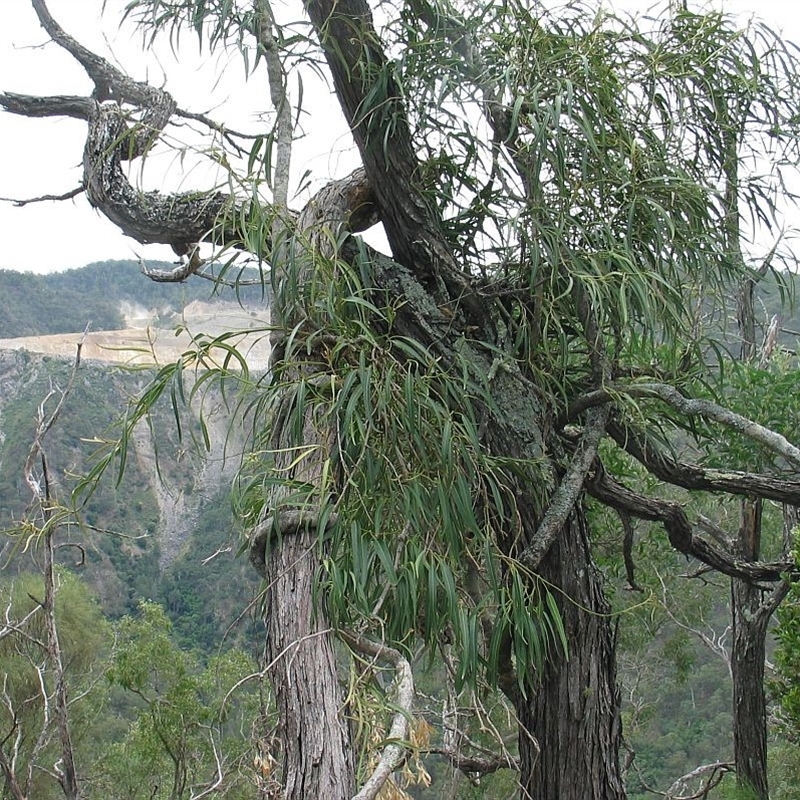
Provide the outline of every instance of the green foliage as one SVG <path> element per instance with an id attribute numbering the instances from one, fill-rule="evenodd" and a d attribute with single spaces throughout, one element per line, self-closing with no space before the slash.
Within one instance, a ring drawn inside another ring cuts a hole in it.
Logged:
<path id="1" fill-rule="evenodd" d="M 487 385 L 465 359 L 461 373 L 446 372 L 437 360 L 411 340 L 391 333 L 392 308 L 379 309 L 367 300 L 358 275 L 343 264 L 335 265 L 339 281 L 326 280 L 326 265 L 322 263 L 304 297 L 312 317 L 327 325 L 309 337 L 291 336 L 285 361 L 266 390 L 254 400 L 261 429 L 256 436 L 256 456 L 245 468 L 240 509 L 245 524 L 259 519 L 266 498 L 274 499 L 276 486 L 283 491 L 281 502 L 289 507 L 316 508 L 322 502 L 320 528 L 327 529 L 319 585 L 334 624 L 350 627 L 365 618 L 391 640 L 411 649 L 417 634 L 431 648 L 445 635 L 459 647 L 459 682 L 474 682 L 483 670 L 493 682 L 498 672 L 501 647 L 510 639 L 521 675 L 541 667 L 548 648 L 566 646 L 558 612 L 546 586 L 534 580 L 502 551 L 501 515 L 515 515 L 515 502 L 503 470 L 526 476 L 532 484 L 541 483 L 538 463 L 524 459 L 500 461 L 487 453 L 480 440 L 477 406 L 492 404 Z M 314 346 L 317 338 L 336 342 L 326 350 L 326 380 L 297 375 L 292 367 L 294 355 Z M 275 471 L 274 458 L 290 452 L 293 466 L 320 457 L 322 480 L 318 485 L 296 481 L 291 470 Z M 323 454 L 303 442 L 309 418 L 321 430 L 330 425 L 339 432 L 337 444 Z M 481 618 L 493 615 L 493 637 L 484 651 L 481 641 Z M 377 334 L 371 323 L 377 315 L 385 321 L 389 333 Z M 462 591 L 473 575 L 476 581 L 474 595 Z"/>
<path id="2" fill-rule="evenodd" d="M 466 273 L 497 303 L 498 340 L 481 344 L 499 360 L 479 365 L 426 350 L 394 330 L 397 303 L 370 292 L 370 263 L 362 257 L 353 269 L 326 258 L 306 264 L 307 241 L 296 247 L 279 300 L 286 319 L 303 319 L 287 335 L 284 365 L 268 386 L 259 386 L 251 408 L 259 434 L 242 479 L 241 520 L 252 526 L 275 497 L 288 507 L 319 512 L 320 590 L 335 624 L 369 626 L 411 651 L 417 634 L 430 646 L 444 638 L 456 645 L 461 681 L 473 681 L 482 670 L 496 678 L 500 645 L 509 637 L 519 672 L 538 668 L 548 649 L 565 638 L 546 587 L 533 582 L 510 556 L 520 511 L 512 486 L 536 486 L 541 491 L 526 514 L 542 514 L 551 477 L 535 458 L 494 460 L 482 435 L 482 419 L 494 410 L 490 384 L 498 363 L 521 372 L 553 408 L 564 408 L 596 384 L 597 365 L 587 341 L 585 308 L 589 305 L 614 377 L 665 378 L 691 393 L 741 402 L 740 411 L 791 428 L 795 413 L 776 419 L 782 392 L 794 392 L 792 376 L 719 369 L 726 355 L 725 299 L 760 266 L 757 253 L 739 253 L 739 215 L 731 213 L 733 189 L 752 235 L 778 222 L 775 181 L 746 171 L 746 161 L 791 159 L 797 150 L 796 64 L 792 49 L 760 26 L 743 33 L 725 15 L 677 10 L 647 30 L 578 2 L 551 12 L 524 2 L 447 4 L 416 1 L 386 11 L 385 31 L 398 60 L 378 73 L 367 111 L 377 110 L 390 74 L 401 86 L 423 162 L 419 177 L 429 205 L 439 210 L 449 242 Z M 246 34 L 237 4 L 134 0 L 130 7 L 150 34 L 166 28 L 174 39 L 185 25 L 213 47 Z M 755 450 L 700 424 L 688 423 L 656 402 L 620 401 L 620 415 L 646 425 L 655 440 L 688 430 L 700 440 L 723 439 L 707 462 L 752 463 Z M 717 727 L 665 734 L 675 771 L 704 744 L 718 747 Z M 698 663 L 683 633 L 659 641 L 680 684 Z M 492 137 L 478 121 L 486 108 L 509 109 Z M 792 255 L 779 247 L 768 256 L 775 267 L 791 263 Z M 485 650 L 479 642 L 483 616 L 495 623 Z M 676 563 L 662 539 L 655 555 L 672 568 Z M 257 247 L 266 223 L 260 218 L 252 236 Z M 163 393 L 177 371 L 157 384 Z M 262 156 L 258 144 L 247 167 Z"/>
<path id="3" fill-rule="evenodd" d="M 248 758 L 252 761 L 253 744 L 248 738 L 258 712 L 257 698 L 234 689 L 257 670 L 252 661 L 239 651 L 230 650 L 212 659 L 203 667 L 189 651 L 181 650 L 174 642 L 170 623 L 162 608 L 155 603 L 141 602 L 138 617 L 125 617 L 117 625 L 115 649 L 107 676 L 112 686 L 119 686 L 137 700 L 131 707 L 134 719 L 122 741 L 112 743 L 96 762 L 93 782 L 108 798 L 130 800 L 142 798 L 181 800 L 219 780 L 214 796 L 239 799 L 251 796 L 253 783 L 240 769 Z"/>
<path id="4" fill-rule="evenodd" d="M 86 554 L 84 574 L 100 596 L 108 613 L 121 614 L 136 607 L 130 596 L 154 596 L 157 573 L 158 547 L 153 537 L 158 524 L 158 507 L 150 487 L 150 479 L 141 464 L 133 464 L 121 492 L 106 482 L 79 509 L 78 516 L 70 518 L 68 537 L 83 544 Z M 30 499 L 30 491 L 22 478 L 22 469 L 32 441 L 38 405 L 52 385 L 64 386 L 72 366 L 67 361 L 13 353 L 0 353 L 0 361 L 5 371 L 6 391 L 0 403 L 0 522 L 3 528 L 3 539 L 20 548 L 25 544 L 24 528 L 19 525 Z M 89 469 L 93 444 L 107 437 L 127 397 L 137 390 L 142 376 L 114 368 L 84 364 L 72 390 L 70 402 L 63 408 L 59 425 L 49 433 L 48 456 L 54 480 L 65 495 L 74 486 L 79 475 Z M 75 563 L 76 550 L 61 549 L 57 557 L 67 566 Z M 95 529 L 78 534 L 78 521 Z M 20 567 L 16 560 L 9 568 L 13 570 Z"/>
<path id="5" fill-rule="evenodd" d="M 460 15 L 446 5 L 411 2 L 392 31 L 403 48 L 401 78 L 417 123 L 418 141 L 434 179 L 431 188 L 469 269 L 504 287 L 525 287 L 543 300 L 537 314 L 516 319 L 518 342 L 527 342 L 525 356 L 541 366 L 544 379 L 560 381 L 555 390 L 564 390 L 571 332 L 580 327 L 574 300 L 576 283 L 591 300 L 620 357 L 642 363 L 696 346 L 702 338 L 695 306 L 700 286 L 707 303 L 725 296 L 732 280 L 744 275 L 722 239 L 725 210 L 713 183 L 723 180 L 729 165 L 720 159 L 731 131 L 745 146 L 774 154 L 795 147 L 796 92 L 791 89 L 792 50 L 761 27 L 744 34 L 725 15 L 679 12 L 648 31 L 577 1 L 551 11 L 521 3 L 468 3 Z M 491 177 L 499 167 L 495 145 L 475 135 L 468 110 L 477 102 L 474 86 L 488 87 L 512 109 L 506 144 L 520 176 L 506 175 L 506 182 Z M 775 214 L 773 185 L 750 175 L 741 195 L 744 206 L 754 219 L 771 221 Z M 454 39 L 463 36 L 475 47 L 466 63 Z M 525 202 L 507 188 L 516 180 L 525 191 Z M 781 129 L 779 140 L 771 139 L 764 127 Z M 701 336 L 694 343 L 686 335 L 690 331 Z"/>
<path id="6" fill-rule="evenodd" d="M 445 639 L 456 646 L 460 684 L 498 677 L 501 649 L 509 645 L 520 678 L 539 669 L 548 651 L 567 640 L 549 590 L 514 561 L 521 513 L 538 519 L 572 442 L 553 434 L 537 456 L 499 459 L 490 454 L 483 423 L 495 410 L 493 379 L 506 366 L 543 399 L 536 411 L 546 429 L 602 377 L 667 377 L 681 388 L 730 400 L 761 419 L 793 430 L 797 409 L 778 419 L 783 394 L 800 395 L 789 373 L 719 368 L 724 357 L 724 296 L 762 266 L 754 253 L 740 253 L 740 215 L 750 221 L 752 236 L 777 224 L 776 182 L 755 174 L 739 175 L 744 162 L 796 161 L 798 106 L 794 52 L 763 28 L 741 33 L 725 15 L 677 10 L 649 31 L 576 2 L 551 13 L 527 2 L 445 4 L 414 0 L 397 9 L 385 7 L 389 49 L 399 54 L 397 63 L 380 69 L 366 111 L 381 107 L 389 76 L 396 79 L 413 115 L 416 145 L 425 162 L 419 174 L 429 207 L 439 209 L 448 240 L 464 271 L 493 302 L 497 340 L 470 343 L 486 360 L 427 349 L 394 329 L 398 303 L 372 294 L 369 258 L 356 259 L 354 269 L 326 257 L 310 265 L 300 256 L 288 264 L 279 308 L 286 319 L 302 319 L 288 334 L 282 368 L 255 392 L 250 411 L 257 430 L 254 452 L 242 475 L 241 522 L 254 525 L 272 498 L 292 509 L 319 512 L 320 593 L 335 624 L 371 629 L 413 652 L 418 635 L 429 648 Z M 145 706 L 129 739 L 142 770 L 168 770 L 157 738 L 183 753 L 184 735 L 213 730 L 212 716 L 195 680 L 199 667 L 174 651 L 165 617 L 145 605 L 142 620 L 123 623 L 132 657 L 118 656 L 113 680 L 142 696 Z M 160 372 L 134 405 L 122 435 L 89 477 L 86 487 L 116 460 L 122 482 L 134 425 L 167 399 L 180 425 L 179 407 L 213 381 L 246 385 L 252 380 L 224 336 Z M 183 26 L 212 48 L 234 41 L 246 61 L 253 20 L 236 3 L 133 0 L 127 8 L 151 35 L 167 28 L 176 47 Z M 718 436 L 716 430 L 680 419 L 657 402 L 618 403 L 620 414 L 648 426 L 654 440 L 689 430 L 701 444 Z M 697 725 L 663 731 L 649 754 L 672 770 L 717 740 Z M 697 664 L 683 634 L 660 641 L 679 684 Z M 168 601 L 210 632 L 199 616 L 200 597 L 185 589 L 194 577 L 177 571 Z M 708 463 L 767 463 L 762 453 L 724 436 Z M 214 348 L 223 356 L 187 393 L 183 372 L 208 366 Z M 191 760 L 172 756 L 173 787 L 183 791 Z M 247 244 L 260 256 L 267 220 L 255 218 Z M 259 158 L 269 173 L 272 140 L 255 143 L 247 172 Z M 514 492 L 517 486 L 536 487 L 524 509 Z M 308 44 L 300 35 L 279 40 L 281 49 Z M 482 644 L 483 621 L 492 619 L 492 632 Z M 780 266 L 791 257 L 776 251 L 769 256 Z"/>
<path id="7" fill-rule="evenodd" d="M 44 614 L 35 612 L 44 596 L 43 581 L 40 575 L 25 572 L 12 578 L 6 577 L 0 587 L 0 602 L 11 620 L 20 620 L 31 615 L 22 632 L 12 632 L 0 641 L 0 658 L 3 673 L 8 677 L 10 690 L 15 699 L 15 707 L 38 706 L 40 687 L 34 669 L 43 656 L 42 644 L 46 639 Z M 76 678 L 84 678 L 90 673 L 104 646 L 109 632 L 95 598 L 81 580 L 65 570 L 59 570 L 56 575 L 55 615 L 65 664 L 69 674 Z"/>
<path id="8" fill-rule="evenodd" d="M 203 503 L 186 549 L 163 571 L 158 580 L 155 595 L 172 623 L 173 637 L 180 646 L 208 656 L 235 645 L 258 651 L 258 640 L 263 634 L 263 622 L 256 620 L 258 605 L 243 617 L 245 611 L 253 602 L 253 596 L 258 590 L 255 573 L 245 559 L 237 557 L 239 528 L 234 519 L 227 490 Z"/>
<path id="9" fill-rule="evenodd" d="M 800 792 L 800 754 L 796 741 L 779 739 L 770 743 L 769 756 L 769 769 L 770 791 L 772 800 L 792 800 L 797 797 Z"/>
<path id="10" fill-rule="evenodd" d="M 721 800 L 758 800 L 757 794 L 750 788 L 738 786 L 733 779 L 726 776 L 726 778 L 720 786 L 719 796 Z"/>
<path id="11" fill-rule="evenodd" d="M 735 361 L 727 365 L 721 390 L 710 395 L 728 408 L 792 440 L 800 425 L 800 377 L 794 359 L 779 353 L 764 366 Z M 782 466 L 780 457 L 751 441 L 721 426 L 697 425 L 695 431 L 707 454 L 705 461 L 711 467 L 737 469 L 745 471 L 766 470 L 776 471 Z"/>
<path id="12" fill-rule="evenodd" d="M 679 777 L 700 765 L 730 758 L 732 751 L 730 688 L 727 671 L 721 660 L 713 656 L 700 644 L 685 642 L 686 652 L 693 662 L 690 675 L 682 671 L 682 666 L 662 657 L 659 644 L 668 649 L 671 635 L 666 631 L 656 636 L 647 656 L 638 656 L 623 650 L 620 660 L 621 677 L 632 700 L 624 709 L 623 724 L 626 731 L 626 740 L 636 754 L 634 764 L 628 775 L 628 787 L 631 800 L 644 800 L 652 795 L 642 789 L 640 781 L 663 792 Z"/>

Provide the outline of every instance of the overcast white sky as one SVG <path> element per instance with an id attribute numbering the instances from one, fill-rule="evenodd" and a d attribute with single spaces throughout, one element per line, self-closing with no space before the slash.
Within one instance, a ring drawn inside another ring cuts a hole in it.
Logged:
<path id="1" fill-rule="evenodd" d="M 186 35 L 180 63 L 173 58 L 168 47 L 160 47 L 158 56 L 141 54 L 139 34 L 129 25 L 119 25 L 126 0 L 107 0 L 102 14 L 103 0 L 48 0 L 52 15 L 82 43 L 118 63 L 133 77 L 165 85 L 185 110 L 203 111 L 233 127 L 261 133 L 267 127 L 258 121 L 257 112 L 268 108 L 265 79 L 259 71 L 246 85 L 236 56 L 198 56 L 195 38 Z M 43 272 L 81 266 L 95 260 L 132 258 L 136 252 L 149 259 L 174 259 L 169 247 L 143 246 L 123 236 L 81 197 L 57 203 L 40 203 L 18 208 L 0 202 L 0 267 Z M 85 125 L 82 121 L 57 118 L 27 119 L 0 111 L 0 197 L 27 198 L 48 194 L 62 194 L 78 185 Z M 76 62 L 54 45 L 41 46 L 48 40 L 27 0 L 0 0 L 0 90 L 33 94 L 90 94 L 92 86 Z M 293 150 L 294 167 L 310 168 L 318 181 L 344 173 L 358 163 L 344 128 L 333 108 L 324 131 L 312 132 Z M 709 4 L 736 13 L 757 16 L 789 38 L 800 43 L 800 0 L 714 0 Z M 170 189 L 178 186 L 180 166 L 165 159 L 149 164 L 144 178 L 149 189 L 167 173 Z M 651 8 L 656 0 L 605 0 L 616 7 L 637 12 Z M 209 176 L 188 175 L 184 188 L 207 187 Z M 224 77 L 214 89 L 219 74 Z"/>

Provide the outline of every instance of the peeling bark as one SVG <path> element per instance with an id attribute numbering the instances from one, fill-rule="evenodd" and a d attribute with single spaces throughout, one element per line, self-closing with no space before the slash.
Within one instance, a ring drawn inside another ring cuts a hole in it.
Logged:
<path id="1" fill-rule="evenodd" d="M 332 634 L 325 622 L 324 611 L 314 607 L 314 585 L 318 563 L 318 534 L 314 526 L 305 526 L 270 544 L 264 575 L 268 590 L 266 655 L 279 718 L 279 736 L 283 750 L 281 755 L 283 794 L 284 800 L 305 800 L 309 798 L 329 798 L 333 800 L 347 800 L 354 794 L 355 757 L 338 677 Z"/>

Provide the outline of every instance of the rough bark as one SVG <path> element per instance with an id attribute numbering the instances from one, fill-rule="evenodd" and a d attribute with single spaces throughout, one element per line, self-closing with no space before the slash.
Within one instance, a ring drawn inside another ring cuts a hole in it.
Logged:
<path id="1" fill-rule="evenodd" d="M 326 610 L 315 590 L 325 527 L 334 520 L 320 521 L 323 500 L 318 491 L 321 473 L 337 434 L 328 419 L 322 419 L 313 406 L 295 408 L 291 388 L 283 389 L 275 405 L 275 417 L 267 422 L 271 430 L 269 449 L 273 458 L 275 474 L 284 478 L 266 491 L 263 518 L 251 536 L 249 558 L 266 583 L 267 629 L 265 659 L 277 706 L 282 757 L 283 800 L 302 800 L 313 797 L 347 800 L 355 793 L 355 756 L 338 676 L 333 632 L 327 623 Z M 301 214 L 291 279 L 299 287 L 309 280 L 316 253 L 330 242 L 330 234 L 357 222 L 370 204 L 365 200 L 363 176 L 358 172 L 348 178 L 331 184 L 316 195 Z M 289 388 L 297 381 L 323 377 L 324 358 L 311 347 L 284 363 L 287 332 L 302 321 L 303 311 L 292 291 L 279 288 L 288 277 L 274 264 L 273 286 L 279 287 L 273 302 L 280 325 L 273 335 L 272 379 Z M 353 198 L 359 199 L 360 212 L 351 214 Z"/>
<path id="2" fill-rule="evenodd" d="M 512 664 L 499 679 L 501 687 L 514 704 L 519 718 L 520 782 L 529 798 L 624 798 L 617 753 L 622 743 L 614 649 L 616 636 L 606 612 L 610 609 L 603 595 L 602 581 L 591 560 L 580 502 L 549 548 L 540 553 L 538 573 L 551 584 L 562 614 L 570 645 L 570 655 L 566 659 L 555 642 L 549 651 L 553 659 L 541 677 L 532 673 L 522 676 L 527 692 L 519 693 Z M 545 431 L 553 429 L 548 420 L 550 411 L 518 370 L 497 370 L 492 382 L 494 407 L 486 410 L 486 447 L 497 456 L 528 465 L 529 473 L 508 479 L 514 487 L 515 507 L 509 510 L 505 538 L 501 545 L 510 555 L 519 554 L 537 535 L 542 517 L 541 496 L 553 496 L 557 489 L 555 462 L 542 456 L 547 446 L 562 447 L 556 441 L 546 445 Z M 474 367 L 476 374 L 489 374 L 492 361 L 484 350 L 454 339 L 452 326 L 408 269 L 389 259 L 373 254 L 373 277 L 378 288 L 412 299 L 399 309 L 395 323 L 398 333 L 411 336 L 435 349 L 445 365 L 455 360 L 456 351 Z M 593 787 L 603 787 L 601 793 L 593 793 Z"/>
<path id="3" fill-rule="evenodd" d="M 272 438 L 276 472 L 309 489 L 303 498 L 281 483 L 266 495 L 264 518 L 250 539 L 250 561 L 266 582 L 266 621 L 265 660 L 278 711 L 284 800 L 301 800 L 312 797 L 327 797 L 333 800 L 344 800 L 354 795 L 355 761 L 349 727 L 343 710 L 344 700 L 337 672 L 333 633 L 327 623 L 324 604 L 316 602 L 316 579 L 320 556 L 319 505 L 314 489 L 324 457 L 322 450 L 328 437 L 309 415 L 301 431 L 296 431 L 280 411 Z M 316 446 L 305 459 L 300 456 L 304 449 Z M 284 396 L 282 412 L 291 413 Z"/>
<path id="4" fill-rule="evenodd" d="M 733 635 L 731 652 L 734 760 L 736 766 L 738 783 L 754 792 L 758 800 L 769 800 L 767 768 L 767 723 L 766 702 L 764 688 L 767 628 L 770 615 L 763 613 L 761 591 L 746 582 L 734 579 L 731 584 Z"/>
<path id="5" fill-rule="evenodd" d="M 266 657 L 280 722 L 279 737 L 283 747 L 282 760 L 283 798 L 287 800 L 306 800 L 310 798 L 329 798 L 333 800 L 348 800 L 355 792 L 355 763 L 349 728 L 344 712 L 342 691 L 337 677 L 336 660 L 331 632 L 325 622 L 324 610 L 314 607 L 314 584 L 318 563 L 318 533 L 313 524 L 301 524 L 294 532 L 288 531 L 268 548 L 264 576 L 268 586 Z"/>
<path id="6" fill-rule="evenodd" d="M 577 508 L 567 527 L 549 552 L 539 570 L 543 578 L 559 588 L 557 600 L 565 627 L 569 632 L 569 653 L 565 656 L 554 650 L 542 676 L 530 676 L 526 682 L 531 698 L 520 698 L 517 709 L 522 729 L 520 735 L 521 774 L 523 778 L 523 797 L 532 800 L 584 800 L 591 798 L 614 800 L 626 797 L 619 770 L 618 756 L 621 739 L 620 700 L 616 679 L 615 651 L 616 635 L 607 616 L 610 608 L 603 595 L 601 578 L 590 559 L 583 511 Z M 527 732 L 539 743 L 540 753 L 531 745 Z"/>

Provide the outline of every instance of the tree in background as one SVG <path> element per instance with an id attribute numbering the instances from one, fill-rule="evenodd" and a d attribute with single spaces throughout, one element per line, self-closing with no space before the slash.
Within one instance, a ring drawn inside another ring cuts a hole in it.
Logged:
<path id="1" fill-rule="evenodd" d="M 202 669 L 190 653 L 180 650 L 171 638 L 171 625 L 162 608 L 152 602 L 142 602 L 137 618 L 125 617 L 118 623 L 115 647 L 107 677 L 113 686 L 119 686 L 139 700 L 136 716 L 124 738 L 108 746 L 98 757 L 92 771 L 92 792 L 110 798 L 164 798 L 184 800 L 208 797 L 248 798 L 253 796 L 252 760 L 259 757 L 257 737 L 250 738 L 259 712 L 256 692 L 244 698 L 235 690 L 257 674 L 256 666 L 240 651 L 232 650 L 211 660 Z"/>
<path id="2" fill-rule="evenodd" d="M 0 672 L 3 678 L 0 690 L 0 766 L 3 777 L 4 795 L 15 800 L 37 797 L 78 797 L 77 783 L 68 783 L 63 754 L 66 748 L 74 756 L 73 731 L 85 732 L 91 714 L 87 697 L 102 674 L 104 638 L 108 627 L 95 600 L 82 582 L 64 570 L 53 574 L 54 618 L 58 632 L 59 657 L 64 669 L 60 673 L 51 654 L 53 647 L 45 617 L 49 613 L 43 601 L 47 594 L 42 576 L 26 572 L 5 581 L 0 591 L 6 617 L 0 631 Z"/>
<path id="3" fill-rule="evenodd" d="M 674 549 L 747 585 L 778 586 L 794 564 L 787 557 L 765 564 L 756 549 L 743 553 L 703 531 L 680 502 L 627 486 L 602 447 L 625 454 L 665 484 L 793 505 L 800 503 L 800 451 L 781 435 L 727 408 L 725 300 L 787 257 L 778 241 L 769 260 L 744 256 L 734 218 L 774 227 L 779 221 L 780 174 L 796 153 L 798 108 L 792 50 L 765 32 L 740 32 L 724 17 L 679 8 L 648 30 L 576 2 L 552 12 L 540 4 L 410 1 L 373 12 L 365 0 L 305 0 L 303 25 L 279 22 L 268 3 L 132 0 L 127 11 L 152 37 L 193 29 L 208 47 L 238 47 L 247 65 L 266 65 L 275 124 L 254 141 L 180 108 L 166 91 L 132 80 L 63 31 L 41 0 L 31 3 L 48 35 L 82 65 L 96 87 L 92 97 L 0 95 L 3 108 L 26 116 L 71 116 L 87 121 L 82 190 L 91 204 L 138 241 L 169 243 L 184 260 L 172 273 L 150 272 L 158 280 L 182 280 L 241 250 L 268 269 L 272 290 L 273 366 L 247 406 L 255 421 L 254 453 L 242 469 L 241 512 L 252 562 L 266 580 L 266 666 L 278 705 L 284 797 L 374 798 L 407 757 L 412 694 L 410 660 L 418 645 L 441 654 L 454 690 L 482 687 L 503 694 L 519 728 L 518 754 L 477 757 L 451 723 L 443 754 L 470 775 L 517 766 L 522 795 L 537 799 L 623 798 L 614 625 L 590 551 L 584 497 L 663 526 Z M 288 79 L 305 65 L 326 70 L 361 157 L 363 167 L 321 189 L 298 213 L 289 207 L 291 145 L 301 107 Z M 230 166 L 232 190 L 168 194 L 134 188 L 123 166 L 145 156 L 173 123 L 191 118 L 215 135 L 214 161 Z M 336 635 L 365 663 L 366 675 L 383 661 L 395 674 L 389 742 L 353 730 L 337 675 Z M 192 366 L 220 380 L 244 380 L 247 368 L 225 336 L 162 372 L 133 414 L 141 415 Z M 675 443 L 720 430 L 731 430 L 769 456 L 758 465 L 707 466 Z M 381 221 L 392 257 L 371 250 L 356 234 Z M 736 108 L 720 108 L 719 67 L 738 79 Z"/>

